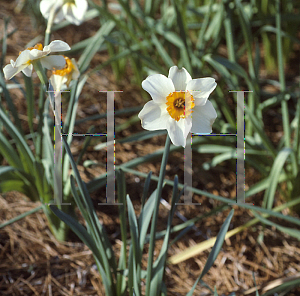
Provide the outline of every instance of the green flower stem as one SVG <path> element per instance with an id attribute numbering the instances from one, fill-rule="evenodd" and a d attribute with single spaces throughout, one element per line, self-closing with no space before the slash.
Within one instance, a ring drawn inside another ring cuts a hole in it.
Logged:
<path id="1" fill-rule="evenodd" d="M 35 145 L 36 147 L 36 137 L 34 131 L 33 125 L 34 111 L 34 90 L 33 86 L 32 77 L 28 77 L 24 74 L 23 74 L 26 92 L 27 109 L 28 121 L 30 132 Z"/>
<path id="2" fill-rule="evenodd" d="M 42 117 L 43 119 L 43 112 L 45 100 L 44 99 L 44 94 L 47 90 L 47 86 L 48 80 L 44 69 L 41 64 L 39 60 L 34 60 L 36 61 L 32 61 L 33 66 L 41 82 L 42 86 L 40 89 L 39 101 L 38 105 L 39 111 L 39 118 L 40 118 L 38 126 L 38 136 L 36 144 L 36 152 L 38 159 L 41 159 L 42 149 L 42 137 L 41 139 L 42 132 L 42 128 L 43 122 Z"/>
<path id="3" fill-rule="evenodd" d="M 286 90 L 286 84 L 285 79 L 283 54 L 281 32 L 281 21 L 280 4 L 280 0 L 276 0 L 276 21 L 277 35 L 276 33 L 277 41 L 277 54 L 279 74 L 279 79 L 281 92 L 284 93 Z M 299 172 L 297 150 L 294 150 L 291 154 L 292 172 L 288 172 L 293 176 L 294 180 L 290 183 L 288 183 L 289 198 L 294 199 L 299 193 L 299 184 L 298 186 Z M 285 146 L 291 148 L 291 127 L 289 121 L 289 115 L 288 104 L 287 102 L 290 97 L 290 94 L 281 94 L 285 96 L 285 98 L 281 103 L 282 117 L 284 134 L 284 138 Z M 290 208 L 294 211 L 299 212 L 299 206 L 297 207 Z M 295 133 L 297 134 L 293 141 L 297 140 L 298 134 L 299 133 Z M 295 117 L 298 116 L 296 112 Z"/>
<path id="4" fill-rule="evenodd" d="M 276 0 L 276 13 L 277 41 L 277 54 L 278 60 L 279 78 L 280 86 L 282 92 L 284 92 L 286 87 L 284 73 L 283 51 L 282 49 L 281 28 L 281 23 L 280 4 L 280 0 Z M 289 116 L 288 112 L 287 101 L 283 100 L 281 104 L 282 109 L 283 125 L 285 141 L 285 145 L 286 147 L 290 147 L 290 135 Z M 286 95 L 287 99 L 288 95 Z"/>
<path id="5" fill-rule="evenodd" d="M 232 24 L 232 9 L 229 4 L 232 4 L 230 3 L 226 3 L 225 6 L 225 12 L 226 10 L 224 23 L 225 31 L 226 41 L 228 52 L 228 58 L 230 62 L 236 63 L 236 53 L 234 47 L 233 33 Z M 233 83 L 237 86 L 239 85 L 238 79 L 237 75 L 233 73 L 232 78 Z"/>
<path id="6" fill-rule="evenodd" d="M 47 33 L 46 31 L 44 41 L 44 47 L 48 45 L 49 45 L 50 41 L 51 33 Z"/>
<path id="7" fill-rule="evenodd" d="M 38 114 L 40 121 L 39 119 L 37 130 L 36 145 L 35 150 L 36 148 L 36 155 L 38 160 L 41 160 L 42 150 L 42 130 L 43 122 L 42 117 L 43 119 L 43 113 L 45 101 L 44 96 L 44 92 L 43 88 L 40 88 L 39 93 L 38 110 L 39 110 Z"/>
<path id="8" fill-rule="evenodd" d="M 157 221 L 160 201 L 161 196 L 162 192 L 163 183 L 166 170 L 166 164 L 167 162 L 170 149 L 171 142 L 170 141 L 169 135 L 167 135 L 164 153 L 163 154 L 162 160 L 159 177 L 157 195 L 155 202 L 155 206 L 152 219 L 150 237 L 150 242 L 149 246 L 147 270 L 146 289 L 146 296 L 150 296 L 150 289 L 152 277 L 153 261 L 153 256 L 155 244 L 155 238 Z"/>
<path id="9" fill-rule="evenodd" d="M 45 71 L 41 64 L 39 60 L 34 60 L 36 61 L 32 61 L 33 66 L 43 86 L 45 91 L 47 90 L 47 85 L 48 81 L 47 77 L 45 73 Z"/>
<path id="10" fill-rule="evenodd" d="M 51 9 L 47 24 L 47 27 L 45 33 L 44 46 L 45 46 L 49 45 L 50 41 L 51 34 L 52 28 L 53 23 L 55 15 L 56 15 L 56 8 L 54 4 L 52 8 L 53 9 Z"/>
<path id="11" fill-rule="evenodd" d="M 280 4 L 280 0 L 276 0 L 276 24 L 277 32 L 276 36 L 277 46 L 277 54 L 278 64 L 279 76 L 280 88 L 283 96 L 285 96 L 285 98 L 281 103 L 282 117 L 284 134 L 284 138 L 285 146 L 289 148 L 291 147 L 290 138 L 291 140 L 291 130 L 289 120 L 289 113 L 288 106 L 287 102 L 290 97 L 290 94 L 283 94 L 285 92 L 286 88 L 284 69 L 283 52 L 282 46 L 281 29 L 281 21 Z M 296 155 L 294 150 L 291 154 L 292 173 L 296 179 L 298 171 L 297 164 L 297 160 Z M 296 185 L 288 184 L 290 191 L 290 195 L 292 193 L 291 189 Z"/>
<path id="12" fill-rule="evenodd" d="M 69 227 L 65 222 L 60 219 L 51 211 L 49 207 L 51 203 L 47 205 L 43 203 L 43 209 L 48 221 L 48 224 L 51 231 L 57 240 L 62 242 L 67 240 L 68 235 L 69 231 Z M 72 206 L 64 206 L 64 211 L 65 213 L 70 215 L 70 216 L 74 217 L 74 211 Z M 57 207 L 61 209 L 62 205 Z"/>

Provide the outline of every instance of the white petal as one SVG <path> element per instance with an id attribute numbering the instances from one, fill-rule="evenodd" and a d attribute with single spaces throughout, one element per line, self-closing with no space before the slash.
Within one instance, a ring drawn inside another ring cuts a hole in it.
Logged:
<path id="1" fill-rule="evenodd" d="M 21 52 L 17 59 L 15 63 L 15 67 L 19 67 L 24 64 L 27 64 L 30 60 L 30 50 L 25 50 Z"/>
<path id="2" fill-rule="evenodd" d="M 187 87 L 186 89 L 190 92 L 195 100 L 195 106 L 201 106 L 205 105 L 208 98 L 212 91 L 216 88 L 217 84 L 214 78 L 213 78 L 207 77 L 209 78 L 204 78 L 194 79 L 189 82 L 188 81 Z"/>
<path id="3" fill-rule="evenodd" d="M 184 121 L 185 126 L 183 127 L 185 128 L 184 131 L 184 138 L 186 139 L 188 134 L 191 130 L 192 126 L 192 118 L 190 115 L 189 117 L 184 119 L 185 120 L 181 119 L 183 121 Z"/>
<path id="4" fill-rule="evenodd" d="M 54 21 L 52 22 L 57 23 L 58 23 L 65 19 L 65 17 L 63 11 L 62 6 L 61 6 L 55 15 Z"/>
<path id="5" fill-rule="evenodd" d="M 156 103 L 165 103 L 166 101 L 166 97 L 171 93 L 175 91 L 175 89 L 172 80 L 161 74 L 153 74 L 155 75 L 148 76 L 142 83 L 142 88 L 148 92 Z"/>
<path id="6" fill-rule="evenodd" d="M 76 8 L 76 13 L 78 13 L 74 15 L 76 15 L 78 20 L 82 21 L 84 18 L 86 12 L 88 8 L 88 4 L 86 0 L 75 0 Z M 75 13 L 74 8 L 73 9 L 73 13 Z"/>
<path id="7" fill-rule="evenodd" d="M 43 16 L 47 19 L 49 16 L 51 8 L 54 6 L 55 2 L 56 1 L 50 0 L 42 0 L 40 3 L 40 10 Z"/>
<path id="8" fill-rule="evenodd" d="M 41 58 L 41 62 L 42 66 L 50 70 L 53 70 L 53 68 L 58 69 L 60 69 L 64 67 L 66 62 L 65 61 L 64 57 L 59 55 L 51 55 L 53 56 L 48 56 L 42 59 Z"/>
<path id="9" fill-rule="evenodd" d="M 30 65 L 23 67 L 25 68 L 21 71 L 28 77 L 31 77 L 33 68 L 33 65 L 31 64 Z"/>
<path id="10" fill-rule="evenodd" d="M 191 132 L 194 133 L 201 133 L 199 134 L 206 133 L 211 133 L 212 131 L 212 126 L 214 122 L 217 117 L 217 114 L 211 102 L 207 100 L 206 104 L 203 106 L 196 106 L 193 108 L 192 119 L 192 127 Z"/>
<path id="11" fill-rule="evenodd" d="M 177 146 L 180 146 L 185 147 L 186 145 L 186 140 L 187 136 L 190 131 L 192 126 L 192 122 L 190 118 L 188 119 L 181 119 L 177 122 L 172 118 L 170 118 L 168 122 L 168 128 L 167 126 L 168 133 L 173 144 Z"/>
<path id="12" fill-rule="evenodd" d="M 170 117 L 164 105 L 160 105 L 151 100 L 145 104 L 143 108 L 138 115 L 138 116 L 141 120 L 142 127 L 147 130 L 157 130 L 166 129 L 167 127 L 167 122 Z"/>
<path id="13" fill-rule="evenodd" d="M 44 17 L 44 18 L 48 19 L 50 15 L 52 9 L 56 10 L 56 14 L 54 19 L 54 23 L 57 23 L 59 19 L 57 17 L 57 11 L 63 4 L 63 0 L 42 0 L 40 3 L 40 8 L 41 12 Z M 63 19 L 62 17 L 61 20 Z"/>
<path id="14" fill-rule="evenodd" d="M 71 49 L 69 45 L 65 42 L 58 40 L 53 40 L 49 45 L 44 47 L 43 51 L 48 52 L 55 52 L 66 51 Z"/>
<path id="15" fill-rule="evenodd" d="M 6 65 L 3 69 L 5 79 L 9 79 L 8 80 L 15 76 L 15 75 L 21 71 L 18 67 L 13 67 L 12 64 L 7 64 L 9 65 Z"/>
<path id="16" fill-rule="evenodd" d="M 13 67 L 15 67 L 15 63 L 16 64 L 14 60 L 11 59 L 10 62 Z"/>
<path id="17" fill-rule="evenodd" d="M 88 8 L 88 4 L 86 0 L 75 0 L 76 7 L 82 11 L 86 11 Z"/>
<path id="18" fill-rule="evenodd" d="M 66 82 L 67 79 L 65 77 L 58 75 L 51 75 L 50 80 L 51 83 L 53 87 L 54 92 L 55 91 L 60 91 L 62 89 L 62 85 Z"/>
<path id="19" fill-rule="evenodd" d="M 76 14 L 76 12 L 74 16 L 73 10 L 73 6 L 75 6 L 76 5 L 69 3 L 67 3 L 63 5 L 63 10 L 66 20 L 67 20 L 71 23 L 77 25 L 81 24 L 80 23 L 77 19 Z"/>
<path id="20" fill-rule="evenodd" d="M 82 20 L 83 16 L 82 11 L 79 10 L 75 4 L 74 3 L 71 7 L 73 20 L 73 24 L 77 25 L 78 27 L 82 22 Z"/>
<path id="21" fill-rule="evenodd" d="M 71 59 L 73 67 L 72 75 L 72 79 L 74 80 L 78 79 L 80 75 L 80 71 L 79 70 L 76 62 L 74 58 Z"/>
<path id="22" fill-rule="evenodd" d="M 39 59 L 47 55 L 48 53 L 37 49 L 34 49 L 30 50 L 29 54 L 29 58 L 30 60 L 34 60 Z"/>
<path id="23" fill-rule="evenodd" d="M 185 91 L 186 89 L 187 83 L 192 79 L 190 75 L 186 69 L 184 68 L 183 68 L 179 70 L 177 66 L 174 66 L 170 68 L 168 77 L 172 79 L 176 91 Z"/>
<path id="24" fill-rule="evenodd" d="M 57 13 L 57 10 L 61 8 L 64 2 L 64 0 L 53 0 L 55 4 L 55 7 Z"/>

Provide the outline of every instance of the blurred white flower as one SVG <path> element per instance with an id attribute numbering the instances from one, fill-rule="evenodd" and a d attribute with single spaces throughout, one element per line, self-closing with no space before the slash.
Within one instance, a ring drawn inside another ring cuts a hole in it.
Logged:
<path id="1" fill-rule="evenodd" d="M 6 79 L 10 79 L 20 72 L 22 71 L 26 76 L 30 77 L 32 73 L 33 67 L 33 63 L 39 60 L 41 62 L 42 66 L 48 69 L 61 68 L 65 66 L 65 60 L 63 56 L 58 55 L 46 56 L 52 52 L 58 52 L 70 50 L 70 48 L 68 44 L 64 42 L 59 40 L 55 40 L 48 45 L 43 48 L 42 44 L 38 44 L 33 47 L 28 48 L 25 50 L 20 52 L 19 55 L 15 63 L 12 59 L 10 63 L 3 68 L 4 75 Z"/>
<path id="2" fill-rule="evenodd" d="M 54 90 L 59 91 L 63 89 L 64 88 L 69 87 L 71 80 L 77 80 L 79 77 L 80 73 L 78 67 L 74 58 L 70 59 L 69 58 L 64 56 L 66 63 L 65 67 L 63 69 L 57 70 L 53 70 L 52 74 L 50 78 L 50 81 L 52 85 Z"/>
<path id="3" fill-rule="evenodd" d="M 217 84 L 213 78 L 208 78 L 192 79 L 190 75 L 185 68 L 179 70 L 177 66 L 170 67 L 168 78 L 161 74 L 155 74 L 150 76 L 142 82 L 142 87 L 151 95 L 152 100 L 146 103 L 138 115 L 141 120 L 142 127 L 147 130 L 158 130 L 167 129 L 168 133 L 173 144 L 177 146 L 186 146 L 186 139 L 189 132 L 200 134 L 207 134 L 212 132 L 212 126 L 217 116 L 217 114 L 212 104 L 208 99 L 209 95 L 215 88 Z"/>
<path id="4" fill-rule="evenodd" d="M 88 4 L 86 0 L 42 0 L 40 3 L 40 10 L 44 18 L 48 19 L 51 14 L 51 10 L 55 13 L 53 22 L 58 23 L 65 19 L 71 23 L 79 26 L 82 22 L 85 14 L 88 8 Z"/>

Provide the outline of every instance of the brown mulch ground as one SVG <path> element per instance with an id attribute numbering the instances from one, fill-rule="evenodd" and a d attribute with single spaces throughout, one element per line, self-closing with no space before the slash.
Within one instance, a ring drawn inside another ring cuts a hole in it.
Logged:
<path id="1" fill-rule="evenodd" d="M 39 211 L 0 230 L 0 295 L 104 295 L 104 290 L 91 251 L 73 234 L 67 242 L 58 242 L 50 232 L 43 212 Z M 227 295 L 235 291 L 237 295 L 254 295 L 254 278 L 259 291 L 265 291 L 282 281 L 300 276 L 300 248 L 299 241 L 288 236 L 271 227 L 263 227 L 258 224 L 225 241 L 222 249 L 213 266 L 203 280 L 213 289 L 215 285 L 219 294 Z M 106 98 L 97 92 L 102 89 L 122 89 L 124 93 L 116 95 L 115 106 L 116 110 L 136 106 L 141 106 L 145 103 L 141 95 L 141 87 L 130 86 L 130 68 L 127 78 L 117 83 L 109 67 L 89 78 L 83 90 L 79 104 L 77 119 L 106 112 Z M 196 153 L 193 159 L 193 177 L 193 186 L 231 199 L 235 196 L 235 167 L 229 162 L 222 166 L 218 166 L 208 171 L 202 170 L 202 164 L 211 158 L 210 154 L 200 156 Z M 177 265 L 167 265 L 165 282 L 168 288 L 168 295 L 185 295 L 191 288 L 204 266 L 210 250 Z M 12 16 L 8 30 L 19 29 L 8 41 L 6 64 L 18 54 L 30 40 L 43 32 L 35 29 L 29 17 L 24 13 L 16 14 L 14 10 L 15 3 L 1 2 L 1 30 L 3 26 L 2 16 Z M 170 248 L 169 255 L 173 255 L 208 238 L 216 236 L 230 209 L 198 222 L 192 230 L 181 240 Z M 164 146 L 165 135 L 140 142 L 116 145 L 116 165 L 157 150 Z M 16 192 L 0 194 L 0 224 L 40 205 L 30 201 L 24 196 Z M 97 20 L 93 20 L 79 27 L 71 26 L 66 30 L 58 30 L 52 38 L 66 41 L 71 46 L 77 42 L 93 35 L 99 26 Z M 107 228 L 112 244 L 117 255 L 120 249 L 119 223 L 117 209 L 98 206 L 97 210 L 98 216 Z M 178 207 L 178 212 L 188 219 L 204 214 L 220 203 L 202 196 L 194 195 L 194 202 L 202 203 L 202 206 Z M 181 181 L 183 177 L 183 148 L 169 155 L 166 177 L 173 180 L 176 173 Z M 127 191 L 138 211 L 143 188 L 143 179 L 126 173 Z M 11 93 L 25 128 L 27 128 L 26 103 L 21 92 L 14 89 Z M 240 226 L 253 218 L 250 212 L 236 207 L 230 229 Z M 85 182 L 106 171 L 104 165 L 86 169 L 80 164 L 79 169 Z M 159 174 L 160 159 L 136 168 L 141 171 L 147 173 L 151 170 L 155 176 Z M 128 129 L 116 133 L 116 138 L 121 138 L 142 131 L 139 121 Z M 246 168 L 246 185 L 250 186 L 260 179 L 258 172 L 251 168 Z M 83 158 L 105 163 L 105 151 L 90 151 Z M 158 230 L 163 230 L 168 212 L 161 204 Z M 75 139 L 71 147 L 74 157 L 78 155 L 84 139 Z M 105 197 L 105 188 L 92 193 L 92 199 L 101 203 Z M 104 52 L 96 55 L 92 63 L 92 68 L 107 59 L 108 55 Z M 106 129 L 105 120 L 99 120 L 92 122 L 101 133 Z M 273 142 L 277 143 L 282 135 L 281 130 L 270 130 Z M 208 289 L 198 285 L 195 295 L 211 295 Z M 171 195 L 171 187 L 165 186 L 162 196 L 168 201 Z M 250 200 L 255 204 L 260 206 L 263 195 L 259 193 Z M 86 132 L 92 123 L 86 123 L 77 128 L 76 132 Z M 126 122 L 128 117 L 116 117 L 116 125 Z M 289 295 L 300 295 L 300 288 L 294 288 Z M 264 241 L 259 244 L 257 240 L 260 233 L 264 233 Z M 275 207 L 282 203 L 279 193 L 275 201 Z M 179 224 L 181 220 L 176 216 L 173 225 Z M 155 188 L 155 183 L 151 182 L 151 193 Z M 158 241 L 157 252 L 162 244 Z M 283 214 L 291 214 L 288 209 Z M 268 120 L 273 120 L 272 113 Z"/>

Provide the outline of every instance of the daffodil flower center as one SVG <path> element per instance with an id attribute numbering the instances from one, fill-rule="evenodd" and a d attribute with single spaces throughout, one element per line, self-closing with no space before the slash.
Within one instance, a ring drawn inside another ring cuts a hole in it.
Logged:
<path id="1" fill-rule="evenodd" d="M 25 50 L 31 50 L 36 49 L 42 51 L 43 49 L 43 45 L 40 43 L 36 44 L 34 47 L 30 47 Z M 33 62 L 30 60 L 29 60 L 25 63 L 28 65 L 29 65 Z M 20 51 L 19 54 L 20 55 L 23 51 Z"/>
<path id="2" fill-rule="evenodd" d="M 166 109 L 171 117 L 177 121 L 178 121 L 182 118 L 186 118 L 187 117 L 193 112 L 192 109 L 193 109 L 195 105 L 193 96 L 188 92 L 190 91 L 178 91 L 171 93 L 166 97 L 167 101 L 166 103 L 167 107 Z"/>
<path id="3" fill-rule="evenodd" d="M 53 74 L 56 75 L 64 76 L 68 74 L 73 70 L 73 66 L 72 62 L 69 58 L 64 56 L 66 63 L 64 68 L 63 69 L 55 70 L 52 71 Z"/>
<path id="4" fill-rule="evenodd" d="M 25 50 L 31 50 L 36 49 L 42 51 L 43 49 L 43 45 L 40 43 L 36 44 L 34 47 L 30 47 Z M 19 53 L 19 56 L 22 52 L 21 50 Z"/>
<path id="5" fill-rule="evenodd" d="M 184 98 L 177 98 L 179 99 L 175 100 L 174 105 L 175 107 L 180 108 L 184 108 L 185 106 L 185 102 Z"/>
<path id="6" fill-rule="evenodd" d="M 75 0 L 64 0 L 64 4 L 75 4 Z"/>

